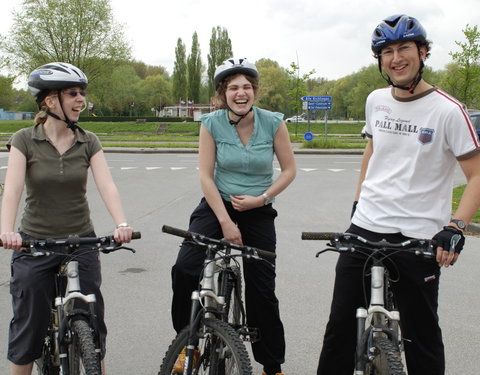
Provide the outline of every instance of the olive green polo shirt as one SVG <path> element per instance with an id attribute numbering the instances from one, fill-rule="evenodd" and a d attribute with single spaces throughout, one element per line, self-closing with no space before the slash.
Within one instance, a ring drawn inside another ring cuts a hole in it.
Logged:
<path id="1" fill-rule="evenodd" d="M 24 211 L 20 224 L 20 230 L 37 238 L 63 238 L 73 235 L 84 235 L 93 231 L 93 227 L 90 217 L 90 211 L 86 197 L 86 190 L 89 166 L 91 157 L 102 149 L 96 134 L 80 129 L 75 130 L 74 144 L 61 156 L 46 135 L 42 124 L 38 124 L 32 127 L 25 128 L 15 133 L 7 143 L 8 149 L 12 146 L 16 148 L 26 156 L 26 174 L 25 178 L 26 192 L 26 198 Z"/>

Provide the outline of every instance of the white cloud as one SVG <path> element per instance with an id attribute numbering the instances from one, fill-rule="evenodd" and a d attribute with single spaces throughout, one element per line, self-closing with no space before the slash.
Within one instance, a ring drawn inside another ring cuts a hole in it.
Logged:
<path id="1" fill-rule="evenodd" d="M 352 73 L 374 62 L 370 50 L 370 37 L 373 29 L 381 19 L 392 14 L 405 13 L 418 18 L 428 32 L 429 39 L 433 40 L 432 55 L 427 62 L 434 70 L 442 69 L 451 60 L 449 52 L 457 49 L 455 41 L 464 41 L 462 30 L 467 24 L 480 26 L 480 14 L 477 0 L 425 0 L 421 2 L 414 0 L 370 0 L 366 1 L 346 0 L 245 0 L 241 1 L 195 0 L 181 0 L 165 1 L 137 0 L 131 3 L 120 0 L 111 0 L 115 20 L 124 25 L 127 38 L 132 44 L 134 58 L 148 64 L 164 66 L 171 73 L 173 69 L 177 39 L 182 38 L 189 54 L 193 32 L 197 31 L 204 64 L 208 53 L 212 28 L 218 26 L 225 27 L 228 31 L 235 55 L 244 56 L 253 61 L 263 58 L 273 59 L 285 68 L 292 62 L 299 62 L 303 74 L 315 68 L 316 76 L 336 79 Z M 0 32 L 5 36 L 11 25 L 11 9 L 20 9 L 21 0 L 10 0 L 7 4 L 3 4 L 0 19 Z"/>

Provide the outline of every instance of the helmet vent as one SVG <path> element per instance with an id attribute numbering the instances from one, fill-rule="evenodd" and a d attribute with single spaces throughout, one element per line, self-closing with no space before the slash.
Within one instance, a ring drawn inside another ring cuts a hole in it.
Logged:
<path id="1" fill-rule="evenodd" d="M 401 16 L 398 17 L 392 20 L 385 20 L 385 23 L 391 27 L 394 28 L 397 24 L 401 17 Z"/>

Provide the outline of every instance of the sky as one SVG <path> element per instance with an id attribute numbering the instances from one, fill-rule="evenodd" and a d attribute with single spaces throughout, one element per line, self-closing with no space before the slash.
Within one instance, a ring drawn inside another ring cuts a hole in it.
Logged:
<path id="1" fill-rule="evenodd" d="M 181 38 L 189 55 L 193 33 L 197 31 L 203 62 L 206 66 L 212 28 L 219 26 L 227 29 L 235 57 L 245 57 L 252 63 L 264 57 L 276 61 L 285 69 L 293 62 L 299 65 L 301 75 L 315 70 L 313 77 L 337 79 L 356 72 L 374 62 L 370 48 L 370 38 L 375 27 L 382 19 L 393 14 L 404 13 L 417 18 L 426 29 L 428 38 L 433 42 L 431 55 L 426 64 L 436 70 L 442 69 L 452 60 L 448 52 L 460 50 L 455 41 L 465 42 L 463 30 L 467 24 L 480 26 L 480 3 L 476 0 L 327 0 L 244 0 L 240 1 L 224 0 L 137 0 L 133 1 L 111 0 L 114 19 L 124 27 L 126 39 L 131 44 L 133 58 L 150 65 L 162 65 L 171 74 L 173 70 L 177 40 Z M 3 1 L 0 7 L 0 34 L 7 35 L 12 24 L 12 9 L 21 10 L 21 0 Z"/>

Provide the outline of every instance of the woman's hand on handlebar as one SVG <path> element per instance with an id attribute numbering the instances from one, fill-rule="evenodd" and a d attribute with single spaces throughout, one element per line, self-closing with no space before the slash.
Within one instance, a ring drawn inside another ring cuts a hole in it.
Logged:
<path id="1" fill-rule="evenodd" d="M 0 238 L 5 249 L 10 249 L 19 251 L 23 250 L 22 245 L 22 238 L 18 232 L 5 232 L 0 235 Z"/>
<path id="2" fill-rule="evenodd" d="M 241 235 L 240 231 L 233 221 L 232 222 L 231 220 L 226 223 L 221 225 L 223 234 L 225 240 L 232 243 L 243 246 L 242 236 Z"/>
<path id="3" fill-rule="evenodd" d="M 124 243 L 128 243 L 131 242 L 132 238 L 133 228 L 129 226 L 117 226 L 113 233 L 114 238 L 116 243 L 120 244 Z"/>

